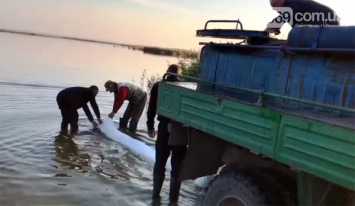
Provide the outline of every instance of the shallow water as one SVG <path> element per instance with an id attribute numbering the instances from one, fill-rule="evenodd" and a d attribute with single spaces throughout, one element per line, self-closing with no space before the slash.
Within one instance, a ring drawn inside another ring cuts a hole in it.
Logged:
<path id="1" fill-rule="evenodd" d="M 55 138 L 58 134 L 61 118 L 55 99 L 58 92 L 64 87 L 76 85 L 88 86 L 92 84 L 97 84 L 101 90 L 97 98 L 102 117 L 106 118 L 112 108 L 113 95 L 103 91 L 103 84 L 108 79 L 132 82 L 132 78 L 137 80 L 145 68 L 148 74 L 164 73 L 168 62 L 175 63 L 177 59 L 147 55 L 134 51 L 103 45 L 82 43 L 33 37 L 29 37 L 5 34 L 0 34 L 0 110 L 0 126 L 1 130 L 0 141 L 0 205 L 136 205 L 150 205 L 151 201 L 152 178 L 153 164 L 138 156 L 126 148 L 100 134 L 90 132 L 91 126 L 82 110 L 79 111 L 80 117 L 79 125 L 80 133 L 72 141 L 63 139 L 55 142 Z M 197 203 L 201 191 L 193 185 L 191 181 L 185 181 L 182 187 L 179 205 L 193 205 Z M 165 181 L 162 193 L 162 205 L 168 204 L 168 181 Z M 143 134 L 142 141 L 154 149 L 154 141 L 149 139 Z M 140 121 L 139 129 L 146 130 L 145 112 Z M 126 107 L 126 103 L 115 118 L 119 118 Z"/>

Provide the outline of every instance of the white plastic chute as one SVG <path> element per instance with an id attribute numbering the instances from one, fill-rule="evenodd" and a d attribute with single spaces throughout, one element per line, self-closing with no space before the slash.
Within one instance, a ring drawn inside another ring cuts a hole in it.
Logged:
<path id="1" fill-rule="evenodd" d="M 107 137 L 127 148 L 137 155 L 142 157 L 153 163 L 155 162 L 155 150 L 144 143 L 131 137 L 128 135 L 118 130 L 114 123 L 112 119 L 108 118 L 103 120 L 103 123 L 99 125 L 99 128 L 104 135 Z M 167 164 L 167 169 L 171 169 L 171 168 L 170 164 Z M 170 162 L 170 157 L 168 161 Z"/>
<path id="2" fill-rule="evenodd" d="M 112 119 L 108 118 L 103 120 L 103 123 L 99 125 L 101 132 L 105 134 L 105 136 L 109 138 L 127 148 L 134 152 L 137 155 L 141 156 L 154 163 L 155 161 L 155 150 L 150 147 L 144 143 L 131 137 L 128 135 L 119 131 L 115 125 Z M 194 180 L 195 185 L 199 187 L 203 188 L 207 187 L 208 184 L 212 178 L 211 176 L 207 176 L 205 177 L 201 177 Z M 170 158 L 169 158 L 166 165 L 168 170 L 171 170 Z"/>

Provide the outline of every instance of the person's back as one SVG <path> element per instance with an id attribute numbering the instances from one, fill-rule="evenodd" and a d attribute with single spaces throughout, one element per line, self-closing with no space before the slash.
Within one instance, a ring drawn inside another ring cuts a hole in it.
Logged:
<path id="1" fill-rule="evenodd" d="M 130 121 L 129 132 L 135 133 L 137 129 L 138 123 L 139 120 L 145 107 L 146 102 L 147 98 L 147 93 L 142 89 L 138 87 L 133 84 L 126 82 L 115 82 L 111 80 L 107 80 L 104 85 L 107 91 L 114 94 L 114 103 L 112 112 L 109 114 L 109 118 L 113 118 L 114 116 L 122 106 L 124 101 L 126 100 L 130 103 L 127 106 L 122 118 L 121 117 L 119 125 L 122 130 L 127 128 L 128 121 Z"/>
<path id="2" fill-rule="evenodd" d="M 61 128 L 61 132 L 66 134 L 68 125 L 69 123 L 71 127 L 71 134 L 75 134 L 78 130 L 78 119 L 79 115 L 77 111 L 79 108 L 83 108 L 84 111 L 90 122 L 93 124 L 94 128 L 96 128 L 97 124 L 94 120 L 89 108 L 87 104 L 89 101 L 95 113 L 100 124 L 102 122 L 100 118 L 100 113 L 99 108 L 96 102 L 95 98 L 99 90 L 97 86 L 93 85 L 88 88 L 84 87 L 71 87 L 64 89 L 58 93 L 57 98 L 56 97 L 58 106 L 61 111 L 62 119 Z"/>
<path id="3" fill-rule="evenodd" d="M 277 35 L 280 33 L 280 29 L 286 22 L 290 24 L 291 27 L 302 26 L 317 26 L 322 27 L 332 25 L 339 25 L 339 19 L 335 12 L 329 7 L 319 3 L 312 0 L 270 0 L 270 3 L 273 8 L 279 12 L 279 16 L 273 19 L 267 26 L 266 30 Z M 287 11 L 289 7 L 292 11 Z"/>
<path id="4" fill-rule="evenodd" d="M 309 25 L 316 26 L 335 25 L 339 25 L 338 17 L 337 16 L 333 10 L 327 6 L 319 3 L 312 0 L 286 0 L 284 4 L 284 7 L 288 7 L 292 8 L 294 15 L 292 27 L 296 26 L 300 26 Z"/>
<path id="5" fill-rule="evenodd" d="M 126 87 L 128 88 L 128 92 L 126 98 L 126 100 L 130 101 L 137 102 L 146 96 L 146 92 L 137 86 L 133 84 L 126 82 L 118 82 L 117 84 L 119 89 L 121 87 Z"/>
<path id="6" fill-rule="evenodd" d="M 96 97 L 94 95 L 89 88 L 81 87 L 70 87 L 65 89 L 58 93 L 58 97 L 57 95 L 58 102 L 60 102 L 62 107 L 77 109 L 78 109 L 84 106 L 91 100 Z"/>

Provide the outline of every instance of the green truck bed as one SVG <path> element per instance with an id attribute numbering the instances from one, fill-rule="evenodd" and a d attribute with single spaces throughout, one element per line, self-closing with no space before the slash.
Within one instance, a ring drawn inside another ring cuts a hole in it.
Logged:
<path id="1" fill-rule="evenodd" d="M 210 134 L 269 157 L 297 169 L 314 175 L 350 189 L 355 189 L 355 145 L 354 118 L 343 118 L 313 114 L 309 111 L 296 111 L 290 112 L 283 110 L 272 109 L 259 106 L 241 103 L 237 101 L 222 98 L 217 96 L 196 91 L 196 83 L 186 83 L 182 86 L 162 81 L 159 87 L 158 108 L 158 114 L 165 116 L 194 128 Z"/>

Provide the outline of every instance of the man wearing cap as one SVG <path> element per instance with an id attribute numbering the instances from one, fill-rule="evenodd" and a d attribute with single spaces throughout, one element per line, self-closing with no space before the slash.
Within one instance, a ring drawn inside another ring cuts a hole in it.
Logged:
<path id="1" fill-rule="evenodd" d="M 138 123 L 141 116 L 145 107 L 147 99 L 147 93 L 140 88 L 130 83 L 120 82 L 116 82 L 109 80 L 105 84 L 106 91 L 108 91 L 111 93 L 114 93 L 114 103 L 112 112 L 109 115 L 110 118 L 113 118 L 122 105 L 125 100 L 129 100 L 129 103 L 122 118 L 120 118 L 119 126 L 123 129 L 127 128 L 128 121 L 130 120 L 129 131 L 133 133 L 136 132 Z"/>
<path id="2" fill-rule="evenodd" d="M 95 98 L 99 90 L 97 86 L 93 85 L 88 88 L 84 87 L 70 87 L 63 90 L 58 93 L 57 98 L 57 102 L 58 106 L 61 111 L 62 118 L 61 127 L 61 134 L 67 134 L 68 125 L 70 124 L 70 132 L 72 136 L 78 132 L 78 118 L 79 116 L 77 110 L 82 107 L 84 111 L 90 122 L 93 124 L 94 128 L 98 126 L 91 113 L 89 107 L 88 109 L 87 103 L 90 102 L 91 106 L 95 113 L 98 121 L 101 125 L 102 122 L 98 105 L 97 104 Z"/>
<path id="3" fill-rule="evenodd" d="M 275 33 L 276 35 L 280 34 L 280 28 L 285 24 L 279 21 L 285 17 L 292 19 L 292 23 L 291 27 L 300 26 L 318 26 L 335 25 L 339 25 L 339 21 L 338 17 L 334 11 L 330 8 L 324 5 L 319 3 L 312 0 L 270 0 L 270 4 L 273 8 L 282 7 L 287 7 L 292 9 L 293 17 L 285 16 L 289 14 L 281 14 L 271 22 L 277 22 L 277 26 L 270 26 L 268 25 L 266 30 L 271 33 Z M 313 17 L 309 19 L 310 15 Z"/>

